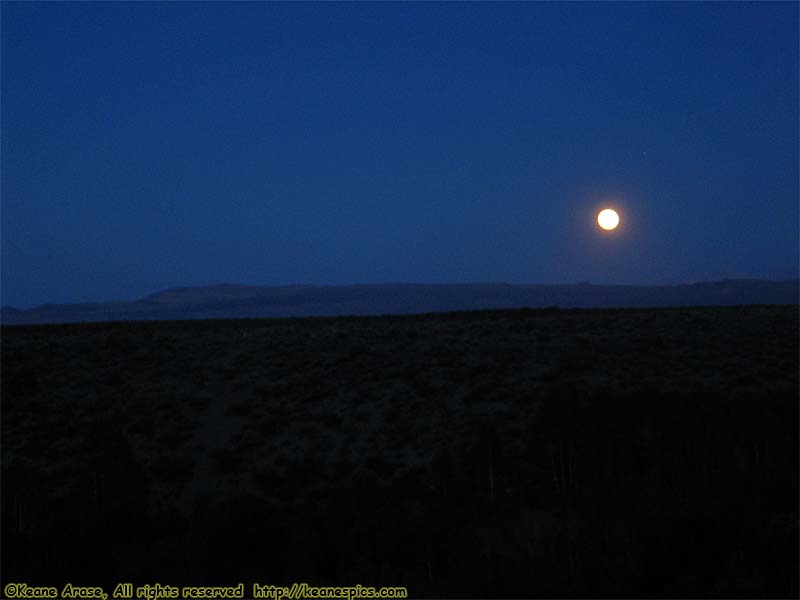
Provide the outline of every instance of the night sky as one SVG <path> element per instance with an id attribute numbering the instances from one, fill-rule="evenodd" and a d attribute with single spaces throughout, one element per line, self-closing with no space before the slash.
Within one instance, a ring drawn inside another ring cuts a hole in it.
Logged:
<path id="1" fill-rule="evenodd" d="M 421 282 L 596 283 L 669 284 L 737 277 L 786 279 L 798 276 L 798 3 L 792 3 L 190 3 L 2 3 L 2 305 L 24 308 L 44 303 L 134 299 L 165 288 L 226 282 L 248 284 Z M 604 205 L 618 208 L 623 222 L 615 232 L 600 232 L 594 217 Z"/>

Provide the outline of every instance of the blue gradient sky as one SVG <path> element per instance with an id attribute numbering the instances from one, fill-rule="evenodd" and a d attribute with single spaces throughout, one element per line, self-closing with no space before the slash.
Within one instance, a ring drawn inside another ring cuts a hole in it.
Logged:
<path id="1" fill-rule="evenodd" d="M 408 282 L 617 283 L 674 283 L 742 276 L 787 279 L 798 275 L 798 3 L 341 3 L 1 3 L 2 32 L 2 305 L 27 307 L 42 303 L 132 299 L 167 287 L 226 282 L 255 284 Z M 594 214 L 606 202 L 619 208 L 624 227 L 609 236 L 596 229 Z"/>

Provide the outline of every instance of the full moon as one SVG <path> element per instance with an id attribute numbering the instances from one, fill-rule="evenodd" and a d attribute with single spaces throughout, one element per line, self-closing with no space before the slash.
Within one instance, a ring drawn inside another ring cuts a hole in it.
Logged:
<path id="1" fill-rule="evenodd" d="M 600 211 L 597 217 L 597 222 L 600 227 L 605 230 L 613 230 L 619 225 L 619 215 L 612 209 L 605 209 Z"/>

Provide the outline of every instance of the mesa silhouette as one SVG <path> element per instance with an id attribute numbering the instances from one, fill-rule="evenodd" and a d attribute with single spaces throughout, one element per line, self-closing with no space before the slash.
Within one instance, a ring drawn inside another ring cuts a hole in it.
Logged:
<path id="1" fill-rule="evenodd" d="M 693 306 L 721 306 L 759 304 L 797 304 L 800 291 L 800 280 L 775 281 L 751 279 L 737 279 L 713 282 L 666 286 L 602 285 L 585 283 L 562 285 L 520 285 L 497 283 L 455 284 L 416 284 L 408 283 L 324 286 L 313 285 L 257 286 L 226 284 L 168 289 L 131 302 L 48 304 L 25 310 L 4 306 L 1 317 L 4 325 L 24 324 L 145 320 L 161 320 L 401 314 L 492 309 L 561 307 L 566 308 L 603 308 Z"/>

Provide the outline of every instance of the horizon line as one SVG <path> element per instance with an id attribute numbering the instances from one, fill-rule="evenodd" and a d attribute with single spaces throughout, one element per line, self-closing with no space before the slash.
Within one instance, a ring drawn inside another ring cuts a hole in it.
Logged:
<path id="1" fill-rule="evenodd" d="M 773 279 L 758 277 L 729 277 L 718 279 L 696 280 L 679 283 L 640 284 L 632 283 L 596 283 L 589 281 L 580 281 L 568 283 L 513 283 L 502 281 L 488 281 L 433 283 L 428 283 L 409 281 L 392 281 L 364 283 L 321 284 L 311 283 L 266 284 L 221 282 L 195 285 L 179 285 L 161 289 L 132 299 L 114 300 L 90 300 L 67 302 L 46 302 L 24 308 L 17 306 L 0 304 L 0 310 L 30 311 L 44 308 L 66 306 L 116 304 L 129 304 L 143 301 L 168 292 L 177 291 L 220 287 L 243 288 L 312 288 L 406 286 L 440 287 L 445 286 L 483 286 L 542 287 L 579 286 L 612 287 L 648 287 L 661 288 L 737 282 L 800 283 L 800 276 L 781 279 Z"/>

